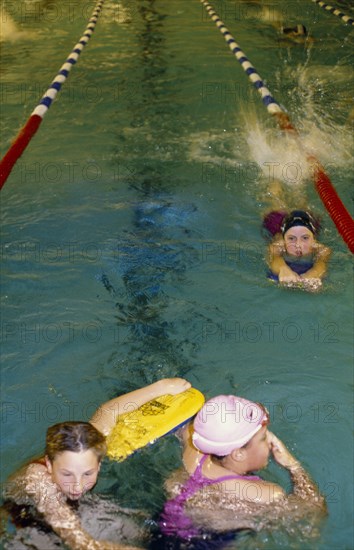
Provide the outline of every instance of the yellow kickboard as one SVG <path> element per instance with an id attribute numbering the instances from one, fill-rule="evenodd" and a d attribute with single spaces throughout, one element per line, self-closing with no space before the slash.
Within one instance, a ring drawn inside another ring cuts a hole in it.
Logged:
<path id="1" fill-rule="evenodd" d="M 162 436 L 174 430 L 184 423 L 196 414 L 204 404 L 205 399 L 202 393 L 193 387 L 181 393 L 176 395 L 164 395 L 148 402 L 136 410 L 122 415 L 115 426 L 107 437 L 107 456 L 112 459 L 122 461 L 135 451 L 147 445 L 153 443 Z"/>

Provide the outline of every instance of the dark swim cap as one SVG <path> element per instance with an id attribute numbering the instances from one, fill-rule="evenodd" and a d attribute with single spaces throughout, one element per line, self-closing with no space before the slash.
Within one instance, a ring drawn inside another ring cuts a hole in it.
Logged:
<path id="1" fill-rule="evenodd" d="M 287 231 L 291 228 L 297 226 L 303 226 L 307 228 L 315 235 L 319 232 L 319 224 L 312 215 L 308 212 L 300 210 L 294 210 L 286 217 L 281 227 L 281 230 L 283 237 Z"/>

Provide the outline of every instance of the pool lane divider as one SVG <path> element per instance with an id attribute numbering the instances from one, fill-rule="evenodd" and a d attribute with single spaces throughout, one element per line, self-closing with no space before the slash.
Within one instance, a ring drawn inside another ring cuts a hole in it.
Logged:
<path id="1" fill-rule="evenodd" d="M 312 1 L 325 10 L 337 16 L 343 20 L 346 24 L 354 26 L 354 19 L 340 11 L 340 10 L 328 4 L 327 4 L 321 0 L 312 0 Z"/>
<path id="2" fill-rule="evenodd" d="M 94 31 L 105 0 L 98 0 L 83 34 L 69 55 L 40 101 L 31 114 L 27 122 L 21 129 L 14 141 L 0 162 L 0 189 L 2 188 L 11 172 L 13 167 L 22 154 L 37 131 L 44 117 L 55 98 L 68 77 L 73 66 L 77 61 L 81 52 L 91 37 Z"/>
<path id="3" fill-rule="evenodd" d="M 282 130 L 289 133 L 296 139 L 299 146 L 306 156 L 307 160 L 311 167 L 316 189 L 323 203 L 342 238 L 352 253 L 354 253 L 354 221 L 342 202 L 335 189 L 330 179 L 325 172 L 319 161 L 311 154 L 304 150 L 299 134 L 285 111 L 275 99 L 256 70 L 213 8 L 206 0 L 200 0 L 211 18 L 221 32 L 231 51 L 237 59 L 253 85 L 259 93 L 263 103 L 269 113 L 276 118 L 277 122 Z"/>

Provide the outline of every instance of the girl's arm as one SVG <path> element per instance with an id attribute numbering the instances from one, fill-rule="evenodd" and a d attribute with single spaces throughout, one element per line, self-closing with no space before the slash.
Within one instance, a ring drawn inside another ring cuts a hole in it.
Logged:
<path id="1" fill-rule="evenodd" d="M 286 263 L 283 257 L 284 252 L 284 248 L 281 237 L 275 237 L 275 240 L 269 245 L 268 250 L 268 263 L 271 270 L 274 274 L 278 276 L 279 282 L 294 282 L 301 281 L 300 276 L 293 271 Z"/>
<path id="2" fill-rule="evenodd" d="M 273 433 L 268 432 L 268 439 L 271 445 L 271 449 L 275 460 L 278 464 L 284 467 L 289 471 L 293 484 L 293 494 L 309 503 L 319 506 L 325 512 L 326 508 L 325 500 L 319 491 L 316 485 L 312 480 L 309 475 L 299 462 L 289 451 L 280 439 L 276 437 Z"/>
<path id="3" fill-rule="evenodd" d="M 133 411 L 137 409 L 147 402 L 157 398 L 162 395 L 169 394 L 175 395 L 184 391 L 190 388 L 191 384 L 187 381 L 181 378 L 170 378 L 160 380 L 150 385 L 117 397 L 107 402 L 100 406 L 93 416 L 90 421 L 97 429 L 107 436 L 117 422 L 119 416 L 125 413 Z"/>
<path id="4" fill-rule="evenodd" d="M 64 496 L 53 482 L 45 468 L 41 465 L 35 464 L 30 464 L 26 469 L 22 469 L 18 473 L 11 477 L 5 488 L 5 497 L 19 504 L 23 503 L 30 504 L 36 508 L 46 522 L 53 530 L 71 550 L 139 550 L 138 548 L 124 545 L 103 540 L 96 540 L 89 533 L 83 529 L 80 520 L 72 508 L 68 505 Z"/>
<path id="5" fill-rule="evenodd" d="M 330 257 L 331 252 L 329 248 L 323 245 L 319 244 L 317 250 L 315 262 L 312 268 L 305 273 L 300 277 L 303 279 L 321 279 L 325 275 L 327 268 L 327 264 Z"/>
<path id="6" fill-rule="evenodd" d="M 136 547 L 129 546 L 104 540 L 95 540 L 88 532 L 84 530 L 79 519 L 71 508 L 66 503 L 56 505 L 54 510 L 52 506 L 44 509 L 43 514 L 44 518 L 54 531 L 71 550 L 141 550 Z"/>
<path id="7" fill-rule="evenodd" d="M 183 427 L 180 435 L 181 441 L 183 445 L 183 451 L 182 458 L 183 464 L 187 472 L 191 475 L 195 470 L 199 462 L 203 455 L 203 453 L 195 448 L 192 442 L 193 426 L 193 422 L 189 422 L 186 426 Z"/>

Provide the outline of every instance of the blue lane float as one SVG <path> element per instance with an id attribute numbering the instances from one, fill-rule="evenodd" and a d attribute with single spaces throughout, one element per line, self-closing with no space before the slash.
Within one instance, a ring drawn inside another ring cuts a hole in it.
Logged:
<path id="1" fill-rule="evenodd" d="M 328 4 L 327 4 L 321 0 L 311 0 L 326 11 L 335 15 L 341 19 L 346 24 L 354 26 L 354 19 L 340 11 L 340 10 Z"/>
<path id="2" fill-rule="evenodd" d="M 265 106 L 270 114 L 283 113 L 285 114 L 285 112 L 274 98 L 262 79 L 248 59 L 229 31 L 213 8 L 208 2 L 201 0 L 201 1 L 209 15 L 219 29 L 232 52 L 241 65 L 253 85 L 259 93 Z"/>

